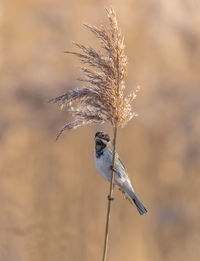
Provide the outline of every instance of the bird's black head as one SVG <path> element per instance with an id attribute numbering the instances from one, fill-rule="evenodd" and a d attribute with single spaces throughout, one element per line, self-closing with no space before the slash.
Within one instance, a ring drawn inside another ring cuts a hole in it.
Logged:
<path id="1" fill-rule="evenodd" d="M 95 135 L 95 143 L 96 157 L 98 158 L 102 156 L 104 152 L 103 151 L 104 149 L 110 141 L 110 139 L 109 135 L 104 133 L 105 132 L 97 132 Z"/>
<path id="2" fill-rule="evenodd" d="M 107 142 L 111 141 L 110 140 L 110 139 L 109 135 L 103 132 L 96 132 L 95 136 L 95 140 L 101 140 Z"/>

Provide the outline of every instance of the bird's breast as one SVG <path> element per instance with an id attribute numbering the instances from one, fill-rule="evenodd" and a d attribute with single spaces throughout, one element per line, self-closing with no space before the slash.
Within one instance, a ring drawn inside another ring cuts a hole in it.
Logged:
<path id="1" fill-rule="evenodd" d="M 97 157 L 96 152 L 95 150 L 94 155 L 94 157 L 95 165 L 98 171 L 101 175 L 103 177 L 107 180 L 110 181 L 111 173 L 111 161 L 110 156 L 107 152 L 107 151 L 104 150 L 101 156 L 100 154 L 100 157 Z"/>

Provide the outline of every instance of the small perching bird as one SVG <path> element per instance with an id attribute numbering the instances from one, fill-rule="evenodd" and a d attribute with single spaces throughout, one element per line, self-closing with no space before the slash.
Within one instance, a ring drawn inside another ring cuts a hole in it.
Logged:
<path id="1" fill-rule="evenodd" d="M 104 133 L 105 132 L 97 132 L 95 135 L 95 144 L 94 159 L 96 168 L 103 178 L 110 182 L 111 178 L 112 170 L 113 146 L 110 140 L 110 139 L 109 135 Z M 136 195 L 126 171 L 124 166 L 116 151 L 115 156 L 114 179 L 114 186 L 117 185 L 121 191 L 125 194 L 125 197 L 129 199 L 129 201 L 137 207 L 138 212 L 142 215 L 146 213 L 147 213 L 147 211 Z"/>

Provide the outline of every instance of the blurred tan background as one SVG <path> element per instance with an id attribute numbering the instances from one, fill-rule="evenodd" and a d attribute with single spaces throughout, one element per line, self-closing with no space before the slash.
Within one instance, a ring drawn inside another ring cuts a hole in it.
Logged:
<path id="1" fill-rule="evenodd" d="M 139 196 L 149 211 L 147 216 L 140 217 L 135 209 L 123 197 L 119 191 L 114 192 L 115 200 L 112 206 L 109 248 L 109 260 L 137 260 L 141 261 L 158 260 L 200 260 L 200 116 L 200 4 L 198 0 L 175 0 L 171 1 L 149 0 L 100 1 L 84 0 L 63 0 L 59 1 L 47 0 L 17 0 L 13 1 L 1 0 L 0 7 L 0 149 L 0 261 L 28 261 L 101 260 L 104 236 L 107 201 L 108 185 L 96 171 L 93 161 L 94 132 L 102 129 L 112 133 L 110 126 L 90 126 L 73 131 L 65 132 L 58 142 L 55 142 L 56 133 L 63 124 L 70 119 L 70 115 L 65 111 L 60 112 L 57 106 L 46 104 L 47 99 L 63 93 L 67 90 L 81 85 L 75 80 L 80 74 L 77 67 L 79 64 L 75 57 L 64 54 L 64 50 L 73 50 L 72 40 L 96 46 L 96 38 L 82 26 L 82 22 L 97 24 L 107 21 L 104 8 L 112 5 L 116 11 L 124 34 L 129 60 L 127 88 L 134 88 L 141 84 L 142 89 L 135 103 L 135 111 L 141 115 L 119 132 L 117 148 L 132 180 Z"/>

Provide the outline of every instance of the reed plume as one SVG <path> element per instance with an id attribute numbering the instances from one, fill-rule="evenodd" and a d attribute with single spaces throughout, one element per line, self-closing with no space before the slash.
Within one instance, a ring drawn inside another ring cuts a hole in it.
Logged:
<path id="1" fill-rule="evenodd" d="M 122 127 L 136 115 L 132 110 L 131 102 L 136 98 L 136 92 L 132 91 L 129 95 L 125 95 L 125 85 L 124 80 L 127 75 L 127 57 L 124 52 L 124 38 L 118 25 L 114 10 L 112 9 L 106 9 L 109 21 L 109 26 L 102 25 L 98 27 L 85 24 L 83 25 L 92 32 L 100 41 L 102 49 L 101 51 L 88 47 L 76 42 L 73 43 L 78 50 L 77 52 L 67 51 L 66 53 L 75 55 L 79 58 L 82 64 L 81 70 L 84 76 L 78 80 L 85 83 L 85 86 L 69 91 L 66 93 L 50 100 L 48 102 L 59 103 L 61 110 L 66 106 L 69 112 L 74 116 L 75 120 L 64 125 L 57 135 L 57 140 L 64 130 L 76 128 L 85 125 L 93 123 L 97 123 L 101 124 L 109 121 L 113 126 Z"/>
<path id="2" fill-rule="evenodd" d="M 125 93 L 125 84 L 124 80 L 127 75 L 127 57 L 124 52 L 125 48 L 124 42 L 124 38 L 118 25 L 115 12 L 112 8 L 106 10 L 109 22 L 109 25 L 102 25 L 98 27 L 85 24 L 83 25 L 92 32 L 100 41 L 101 51 L 93 49 L 92 47 L 87 47 L 74 41 L 74 45 L 77 49 L 77 51 L 67 51 L 66 53 L 75 55 L 79 58 L 82 64 L 81 70 L 83 73 L 83 78 L 79 78 L 79 81 L 85 83 L 85 86 L 69 91 L 66 93 L 50 100 L 49 102 L 58 103 L 62 110 L 65 106 L 71 112 L 75 119 L 75 120 L 64 125 L 57 135 L 57 140 L 64 130 L 76 128 L 87 124 L 96 123 L 102 124 L 106 122 L 110 122 L 114 130 L 113 149 L 112 172 L 109 192 L 104 245 L 103 254 L 103 261 L 105 261 L 107 256 L 108 236 L 110 217 L 111 202 L 113 189 L 114 173 L 116 144 L 117 130 L 118 127 L 124 127 L 136 114 L 132 109 L 131 103 L 135 99 L 138 88 L 127 96 Z"/>

